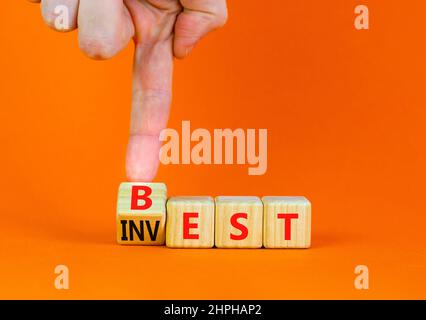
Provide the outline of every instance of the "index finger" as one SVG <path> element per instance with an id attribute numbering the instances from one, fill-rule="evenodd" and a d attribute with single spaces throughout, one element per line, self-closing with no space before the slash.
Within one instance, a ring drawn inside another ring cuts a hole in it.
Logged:
<path id="1" fill-rule="evenodd" d="M 166 127 L 170 109 L 172 85 L 173 61 L 172 38 L 162 41 L 150 44 L 144 44 L 138 43 L 136 46 L 134 63 L 133 78 L 132 110 L 131 115 L 130 134 L 127 151 L 126 166 L 127 178 L 131 181 L 149 181 L 153 180 L 157 172 L 159 163 L 159 152 L 161 147 L 161 143 L 159 137 L 162 130 Z"/>

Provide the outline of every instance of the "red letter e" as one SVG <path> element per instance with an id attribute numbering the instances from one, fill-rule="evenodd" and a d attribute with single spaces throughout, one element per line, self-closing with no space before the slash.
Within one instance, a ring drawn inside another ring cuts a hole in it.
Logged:
<path id="1" fill-rule="evenodd" d="M 190 218 L 198 218 L 199 214 L 197 213 L 190 213 L 184 212 L 183 215 L 183 238 L 186 239 L 199 239 L 199 235 L 197 234 L 190 234 L 189 230 L 191 229 L 198 228 L 198 224 L 196 223 L 191 223 L 189 222 Z"/>

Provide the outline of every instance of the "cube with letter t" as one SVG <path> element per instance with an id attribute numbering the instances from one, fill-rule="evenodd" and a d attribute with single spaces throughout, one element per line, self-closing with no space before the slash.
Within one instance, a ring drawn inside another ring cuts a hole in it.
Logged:
<path id="1" fill-rule="evenodd" d="M 266 196 L 262 198 L 264 205 L 264 226 L 263 243 L 266 248 L 309 248 L 311 244 L 311 203 L 304 197 L 288 197 Z"/>
<path id="2" fill-rule="evenodd" d="M 168 200 L 167 205 L 166 243 L 167 247 L 178 248 L 212 248 L 214 245 L 214 201 L 212 197 L 206 196 L 207 197 L 200 196 L 196 197 L 173 197 Z"/>
<path id="3" fill-rule="evenodd" d="M 166 212 L 167 190 L 165 184 L 159 183 L 126 183 L 121 184 L 119 188 L 117 207 L 117 243 L 127 245 L 163 245 L 165 241 L 165 234 Z"/>
<path id="4" fill-rule="evenodd" d="M 221 196 L 216 197 L 215 238 L 215 243 L 218 248 L 262 248 L 263 206 L 259 197 L 240 197 Z"/>

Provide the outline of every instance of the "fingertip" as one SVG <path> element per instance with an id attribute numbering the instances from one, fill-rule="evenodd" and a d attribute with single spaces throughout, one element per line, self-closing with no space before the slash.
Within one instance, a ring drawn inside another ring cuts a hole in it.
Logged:
<path id="1" fill-rule="evenodd" d="M 153 181 L 158 171 L 159 161 L 159 153 L 161 145 L 158 136 L 136 135 L 132 135 L 129 139 L 126 160 L 126 174 L 129 181 L 135 182 L 140 181 L 148 182 Z"/>
<path id="2" fill-rule="evenodd" d="M 151 182 L 154 180 L 155 176 L 142 174 L 138 172 L 131 171 L 127 171 L 126 174 L 128 183 L 129 182 Z"/>
<path id="3" fill-rule="evenodd" d="M 194 46 L 182 46 L 176 45 L 174 49 L 174 56 L 178 59 L 185 59 L 186 57 L 190 55 L 194 48 Z"/>

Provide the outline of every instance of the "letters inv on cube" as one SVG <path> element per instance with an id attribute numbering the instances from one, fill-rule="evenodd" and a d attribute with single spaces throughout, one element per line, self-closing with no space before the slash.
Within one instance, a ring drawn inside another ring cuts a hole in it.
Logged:
<path id="1" fill-rule="evenodd" d="M 214 199 L 208 196 L 180 197 L 173 197 L 167 200 L 167 190 L 165 184 L 159 183 L 121 183 L 119 190 L 117 208 L 117 240 L 119 244 L 128 245 L 166 245 L 172 248 L 211 248 L 215 246 L 219 248 L 292 248 L 309 248 L 311 244 L 311 203 L 304 197 L 288 197 L 266 196 L 261 199 L 257 197 L 241 197 L 219 196 Z"/>

